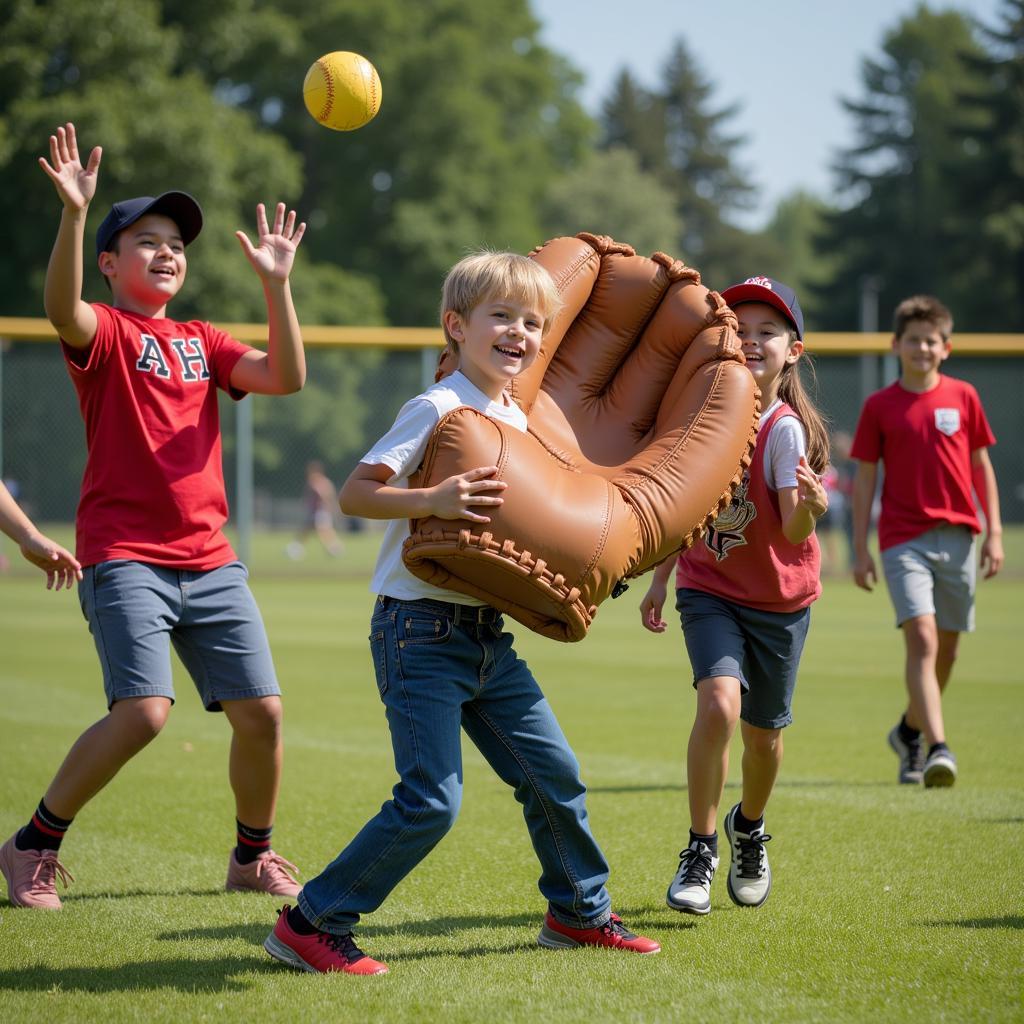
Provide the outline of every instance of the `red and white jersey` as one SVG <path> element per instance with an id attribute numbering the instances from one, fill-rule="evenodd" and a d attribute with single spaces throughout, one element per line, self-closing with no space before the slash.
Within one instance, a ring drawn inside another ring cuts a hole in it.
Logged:
<path id="1" fill-rule="evenodd" d="M 966 382 L 940 374 L 939 383 L 927 393 L 910 392 L 897 382 L 869 396 L 863 407 L 851 451 L 851 458 L 870 463 L 884 462 L 879 541 L 882 550 L 907 541 L 943 523 L 968 526 L 975 534 L 981 531 L 972 492 L 972 452 L 996 442 L 975 389 Z"/>
<path id="2" fill-rule="evenodd" d="M 228 512 L 222 466 L 217 387 L 224 389 L 237 399 L 245 394 L 229 388 L 231 370 L 249 347 L 203 321 L 181 323 L 165 318 L 155 319 L 94 303 L 98 329 L 91 345 L 83 351 L 61 343 L 66 364 L 76 389 L 85 426 L 88 453 L 76 523 L 77 558 L 85 565 L 121 558 L 197 571 L 214 568 L 232 561 L 236 556 L 222 531 Z"/>
<path id="3" fill-rule="evenodd" d="M 778 492 L 768 485 L 765 473 L 765 453 L 773 427 L 784 417 L 798 418 L 792 408 L 782 403 L 760 424 L 751 463 L 730 505 L 718 516 L 705 536 L 679 557 L 676 576 L 676 587 L 700 590 L 750 608 L 774 612 L 794 612 L 808 606 L 821 595 L 819 544 L 814 532 L 800 544 L 793 544 L 783 534 Z"/>

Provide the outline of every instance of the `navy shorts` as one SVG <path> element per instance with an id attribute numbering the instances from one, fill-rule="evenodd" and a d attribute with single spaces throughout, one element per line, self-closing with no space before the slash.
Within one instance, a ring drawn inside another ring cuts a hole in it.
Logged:
<path id="1" fill-rule="evenodd" d="M 248 699 L 280 694 L 262 618 L 247 583 L 248 573 L 241 561 L 206 571 L 181 570 L 129 560 L 114 560 L 87 567 L 79 586 L 80 602 L 100 657 L 108 708 L 121 699 L 162 695 L 174 702 L 170 654 L 172 644 L 192 678 L 207 711 L 222 711 L 221 701 Z"/>
<path id="2" fill-rule="evenodd" d="M 762 611 L 746 607 L 702 591 L 681 587 L 677 592 L 676 607 L 680 614 L 687 651 L 693 672 L 693 685 L 708 677 L 725 676 L 738 678 L 742 691 L 741 719 L 751 725 L 765 729 L 781 729 L 792 723 L 792 703 L 800 660 L 810 621 L 810 607 L 789 613 Z"/>

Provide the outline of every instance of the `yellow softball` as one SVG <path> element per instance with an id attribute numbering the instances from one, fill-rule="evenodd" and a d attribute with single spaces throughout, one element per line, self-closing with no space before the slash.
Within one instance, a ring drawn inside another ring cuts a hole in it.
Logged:
<path id="1" fill-rule="evenodd" d="M 319 123 L 333 130 L 348 131 L 362 127 L 377 114 L 382 100 L 382 87 L 377 71 L 366 58 L 354 52 L 337 51 L 326 54 L 313 63 L 306 74 L 303 86 L 303 97 L 307 110 Z"/>

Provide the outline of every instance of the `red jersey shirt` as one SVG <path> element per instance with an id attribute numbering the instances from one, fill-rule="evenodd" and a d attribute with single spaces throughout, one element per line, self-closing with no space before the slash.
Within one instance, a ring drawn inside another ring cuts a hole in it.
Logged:
<path id="1" fill-rule="evenodd" d="M 750 608 L 774 612 L 795 612 L 808 606 L 821 595 L 819 545 L 814 532 L 800 544 L 793 544 L 784 535 L 777 491 L 770 489 L 764 473 L 765 448 L 774 424 L 784 416 L 797 416 L 785 402 L 760 425 L 751 463 L 729 507 L 720 513 L 705 536 L 678 558 L 676 587 L 700 590 Z"/>
<path id="2" fill-rule="evenodd" d="M 940 374 L 938 385 L 926 393 L 914 393 L 895 383 L 869 396 L 862 409 L 850 456 L 864 462 L 885 464 L 878 532 L 881 550 L 906 542 L 942 523 L 967 526 L 975 533 L 981 532 L 972 492 L 972 451 L 992 445 L 995 440 L 975 388 L 966 382 Z"/>
<path id="3" fill-rule="evenodd" d="M 185 569 L 206 570 L 228 563 L 236 557 L 222 530 L 228 511 L 222 468 L 217 386 L 240 398 L 245 394 L 229 389 L 230 372 L 249 347 L 204 322 L 155 319 L 94 303 L 98 332 L 88 349 L 76 349 L 62 343 L 65 360 L 76 389 L 85 426 L 88 452 L 76 522 L 77 557 L 85 566 L 108 560 L 128 559 Z"/>

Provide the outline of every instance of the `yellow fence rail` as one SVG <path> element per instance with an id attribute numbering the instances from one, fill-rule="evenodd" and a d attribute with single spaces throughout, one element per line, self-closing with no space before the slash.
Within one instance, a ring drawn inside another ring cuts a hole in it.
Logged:
<path id="1" fill-rule="evenodd" d="M 439 327 L 403 327 L 302 325 L 303 342 L 310 347 L 367 347 L 410 350 L 444 346 L 444 339 Z M 886 354 L 891 352 L 891 333 L 825 332 L 809 334 L 808 349 L 811 354 L 843 356 L 865 354 Z M 957 353 L 970 356 L 1024 356 L 1024 334 L 1001 333 L 981 334 L 954 334 L 954 346 Z M 19 341 L 50 342 L 56 340 L 53 328 L 45 318 L 0 317 L 0 338 Z M 241 341 L 257 345 L 266 341 L 266 324 L 240 323 L 217 323 L 219 327 Z"/>

